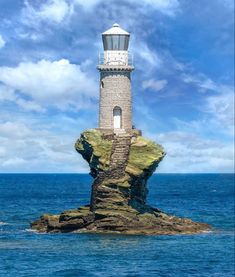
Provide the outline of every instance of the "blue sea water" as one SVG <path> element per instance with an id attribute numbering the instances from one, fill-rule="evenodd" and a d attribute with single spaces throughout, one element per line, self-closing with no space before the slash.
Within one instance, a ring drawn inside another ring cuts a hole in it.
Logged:
<path id="1" fill-rule="evenodd" d="M 29 230 L 29 223 L 44 213 L 59 213 L 66 209 L 74 208 L 89 202 L 89 198 L 92 180 L 89 175 L 75 174 L 0 174 L 0 276 L 11 277 L 47 276 L 82 277 L 116 276 L 137 277 L 167 276 L 178 277 L 190 276 L 211 277 L 234 276 L 234 175 L 230 174 L 164 174 L 154 175 L 149 182 L 149 203 L 167 212 L 180 216 L 192 218 L 193 220 L 207 222 L 213 226 L 213 232 L 196 235 L 150 236 L 99 235 L 89 234 L 37 234 Z"/>

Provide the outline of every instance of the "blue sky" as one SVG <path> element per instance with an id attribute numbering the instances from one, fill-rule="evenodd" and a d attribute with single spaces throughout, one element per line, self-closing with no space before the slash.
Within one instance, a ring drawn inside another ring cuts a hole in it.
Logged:
<path id="1" fill-rule="evenodd" d="M 144 0 L 140 1 L 128 0 L 0 0 L 0 172 L 88 172 L 88 166 L 75 151 L 73 146 L 75 141 L 83 130 L 98 126 L 99 74 L 96 68 L 99 53 L 102 49 L 100 34 L 116 22 L 131 33 L 130 51 L 134 54 L 135 68 L 132 78 L 133 106 L 133 121 L 136 127 L 143 131 L 143 135 L 163 145 L 168 154 L 159 167 L 158 172 L 190 173 L 195 172 L 232 172 L 233 168 L 234 72 L 234 34 L 233 0 Z"/>

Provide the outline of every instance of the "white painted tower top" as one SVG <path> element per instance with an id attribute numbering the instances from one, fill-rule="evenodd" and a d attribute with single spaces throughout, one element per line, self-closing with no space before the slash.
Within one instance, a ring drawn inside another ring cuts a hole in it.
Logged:
<path id="1" fill-rule="evenodd" d="M 132 64 L 132 60 L 133 60 L 132 56 L 128 51 L 129 42 L 130 38 L 130 33 L 122 29 L 119 25 L 120 24 L 115 23 L 111 28 L 106 31 L 102 33 L 102 38 L 104 50 L 104 53 L 100 54 L 99 57 L 99 63 L 100 65 L 111 66 L 126 66 L 124 67 L 130 66 L 131 70 L 133 70 Z"/>
<path id="2" fill-rule="evenodd" d="M 102 35 L 129 35 L 131 34 L 121 28 L 120 29 L 120 25 L 116 23 L 114 24 L 113 24 L 112 28 L 109 29 L 102 33 Z"/>

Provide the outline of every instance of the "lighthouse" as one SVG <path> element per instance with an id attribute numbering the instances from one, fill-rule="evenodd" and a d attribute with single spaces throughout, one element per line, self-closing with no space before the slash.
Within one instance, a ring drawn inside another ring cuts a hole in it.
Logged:
<path id="1" fill-rule="evenodd" d="M 133 64 L 133 57 L 128 51 L 130 33 L 122 29 L 116 22 L 112 27 L 103 33 L 102 32 L 102 37 L 104 52 L 99 55 L 99 63 L 97 67 L 100 73 L 100 88 L 99 111 L 99 128 L 104 131 L 107 130 L 115 132 L 113 133 L 128 132 L 132 130 L 132 108 L 131 85 L 131 73 L 134 69 Z"/>

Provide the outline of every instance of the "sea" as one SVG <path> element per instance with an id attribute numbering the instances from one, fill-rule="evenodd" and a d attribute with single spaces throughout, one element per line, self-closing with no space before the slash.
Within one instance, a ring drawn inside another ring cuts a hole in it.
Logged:
<path id="1" fill-rule="evenodd" d="M 234 277 L 234 174 L 156 174 L 151 177 L 148 184 L 149 190 L 148 203 L 168 213 L 183 217 L 187 217 L 197 221 L 209 223 L 212 227 L 212 232 L 194 235 L 163 235 L 159 236 L 127 235 L 77 234 L 70 233 L 64 234 L 39 234 L 30 230 L 30 223 L 45 213 L 57 214 L 66 209 L 73 209 L 89 202 L 92 179 L 88 174 L 0 174 L 0 277 L 33 277 L 37 276 L 54 277 L 58 276 L 71 277 L 123 277 L 151 277 L 155 276 L 178 277 L 190 276 L 205 277 Z"/>

